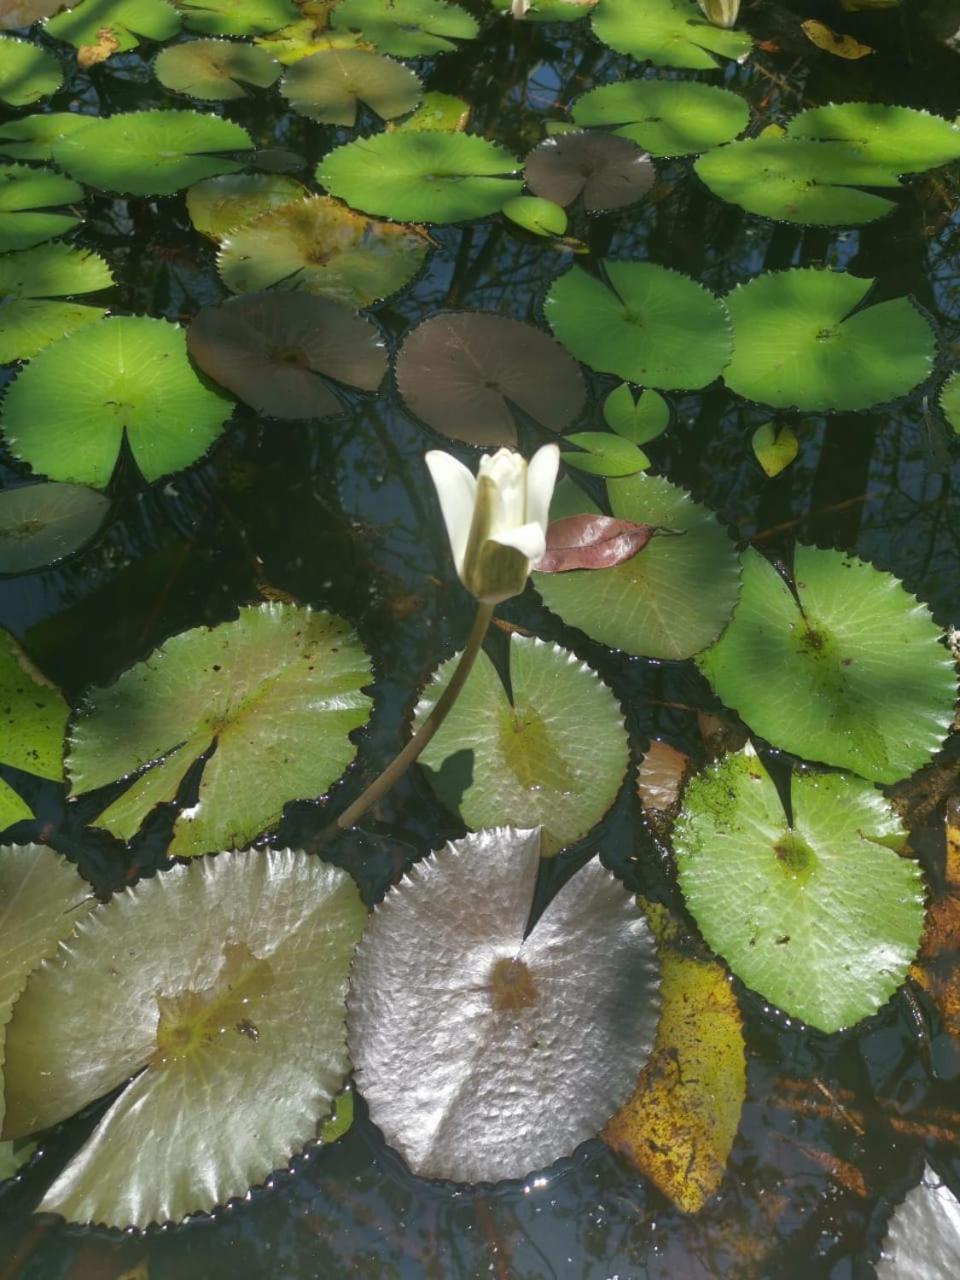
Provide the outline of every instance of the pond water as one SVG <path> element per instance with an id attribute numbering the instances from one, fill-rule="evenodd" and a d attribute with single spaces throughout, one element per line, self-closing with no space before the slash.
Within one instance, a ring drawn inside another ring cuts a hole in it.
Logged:
<path id="1" fill-rule="evenodd" d="M 0 1280 L 208 1280 L 353 1277 L 641 1280 L 646 1277 L 870 1277 L 892 1204 L 916 1181 L 925 1155 L 960 1187 L 960 1055 L 921 994 L 893 999 L 876 1017 L 834 1037 L 793 1027 L 739 983 L 749 1069 L 743 1118 L 721 1189 L 700 1213 L 687 1217 L 597 1139 L 528 1181 L 472 1189 L 414 1178 L 369 1121 L 361 1100 L 350 1132 L 211 1217 L 135 1237 L 31 1216 L 39 1195 L 89 1131 L 103 1104 L 57 1129 L 19 1180 L 0 1189 Z M 239 603 L 290 597 L 351 619 L 374 662 L 377 704 L 360 752 L 359 774 L 368 779 L 401 746 L 417 688 L 468 632 L 473 604 L 454 578 L 421 455 L 445 443 L 409 415 L 389 378 L 378 395 L 350 393 L 351 412 L 335 419 L 292 423 L 259 418 L 241 403 L 225 436 L 202 462 L 151 487 L 124 457 L 111 485 L 108 526 L 85 551 L 52 569 L 0 579 L 0 619 L 72 701 L 89 684 L 105 683 L 175 632 L 232 618 Z M 948 625 L 960 599 L 960 453 L 932 406 L 935 379 L 888 408 L 858 413 L 788 415 L 801 441 L 798 458 L 773 480 L 760 470 L 749 442 L 770 411 L 743 403 L 718 382 L 695 394 L 671 393 L 672 424 L 647 450 L 655 468 L 714 510 L 739 543 L 786 555 L 796 540 L 853 551 L 896 575 Z M 911 183 L 891 216 L 856 231 L 794 226 L 750 215 L 710 194 L 685 160 L 660 161 L 653 197 L 614 214 L 572 212 L 569 234 L 585 243 L 589 261 L 634 256 L 685 272 L 720 294 L 763 271 L 820 263 L 876 278 L 876 299 L 912 296 L 937 329 L 940 374 L 954 367 L 960 329 L 960 185 L 953 167 Z M 809 105 L 860 98 L 916 106 L 953 118 L 960 110 L 958 59 L 921 20 L 914 5 L 855 15 L 827 2 L 795 7 L 747 0 L 742 20 L 761 45 L 746 63 L 688 75 L 732 89 L 750 104 L 752 133 Z M 471 106 L 470 128 L 522 156 L 585 90 L 636 72 L 636 62 L 597 43 L 586 24 L 516 24 L 474 2 L 483 32 L 455 52 L 413 63 L 427 88 L 457 94 Z M 571 251 L 498 219 L 430 229 L 435 248 L 412 286 L 372 311 L 392 351 L 417 322 L 446 308 L 484 309 L 543 326 L 542 298 Z M 103 253 L 116 274 L 110 309 L 183 321 L 227 295 L 216 273 L 215 247 L 192 228 L 182 197 L 117 199 L 90 191 L 75 242 Z M 620 698 L 636 754 L 656 735 L 702 758 L 696 713 L 718 705 L 693 664 L 648 661 L 612 652 L 562 624 L 530 589 L 498 610 L 501 618 L 586 658 Z M 353 873 L 372 904 L 416 857 L 463 831 L 414 770 L 362 824 L 327 847 L 324 854 Z M 42 836 L 106 893 L 162 866 L 168 828 L 154 821 L 127 847 L 83 824 L 94 814 L 64 800 L 61 786 L 18 779 L 38 818 L 8 832 L 8 842 Z M 630 887 L 683 910 L 667 852 L 650 833 L 628 782 L 599 827 L 544 868 L 541 901 L 597 850 Z M 41 109 L 95 114 L 190 104 L 156 83 L 148 44 L 71 75 Z M 313 123 L 289 111 L 276 91 L 260 90 L 222 108 L 263 146 L 292 151 L 296 176 L 309 183 L 318 159 L 353 132 Z M 293 802 L 269 844 L 308 848 L 332 811 L 360 792 L 356 771 L 334 790 L 329 807 Z M 814 50 L 798 27 L 814 16 L 874 47 L 872 56 L 852 63 Z M 917 788 L 913 846 L 932 875 L 942 859 L 942 811 Z M 585 371 L 592 395 L 580 428 L 600 429 L 599 402 L 616 380 Z M 30 473 L 8 456 L 0 457 L 2 485 L 15 487 Z M 525 453 L 546 437 L 527 419 L 519 428 Z"/>

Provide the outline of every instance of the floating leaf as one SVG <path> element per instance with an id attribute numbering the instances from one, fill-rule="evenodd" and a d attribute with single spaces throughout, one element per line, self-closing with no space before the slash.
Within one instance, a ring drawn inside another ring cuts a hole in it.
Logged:
<path id="1" fill-rule="evenodd" d="M 88 124 L 93 117 L 70 112 L 26 116 L 20 119 L 0 123 L 0 154 L 19 160 L 34 160 L 48 162 L 53 159 L 53 147 L 70 133 Z"/>
<path id="2" fill-rule="evenodd" d="M 510 701 L 493 663 L 482 652 L 451 712 L 419 758 L 440 798 L 474 831 L 501 822 L 543 827 L 543 853 L 548 857 L 582 837 L 601 819 L 616 797 L 628 764 L 628 745 L 621 711 L 614 697 L 593 670 L 567 650 L 516 634 L 510 636 Z M 449 680 L 457 661 L 454 657 L 442 665 L 424 690 L 415 712 L 415 725 L 422 723 Z"/>
<path id="3" fill-rule="evenodd" d="M 680 888 L 705 940 L 744 982 L 786 1013 L 826 1032 L 834 1032 L 874 1013 L 900 985 L 915 954 L 923 921 L 923 887 L 918 864 L 899 854 L 907 839 L 893 811 L 875 787 L 849 774 L 793 774 L 789 823 L 777 788 L 750 746 L 713 764 L 689 783 L 673 837 Z"/>
<path id="4" fill-rule="evenodd" d="M 62 6 L 63 0 L 6 0 L 5 6 L 0 15 L 0 29 L 10 29 L 25 28 L 57 11 Z"/>
<path id="5" fill-rule="evenodd" d="M 190 465 L 206 452 L 222 431 L 233 405 L 198 379 L 187 357 L 183 329 L 156 318 L 126 316 L 108 318 L 70 334 L 44 349 L 20 374 L 6 393 L 1 424 L 12 454 L 53 479 L 104 487 L 111 478 L 124 435 L 142 475 L 150 481 Z"/>
<path id="6" fill-rule="evenodd" d="M 60 174 L 36 169 L 22 164 L 0 165 L 0 252 L 32 247 L 65 233 L 81 221 L 78 215 L 46 212 L 52 207 L 66 205 L 83 199 L 83 191 L 76 183 Z"/>
<path id="7" fill-rule="evenodd" d="M 737 552 L 711 512 L 662 477 L 643 473 L 625 479 L 608 481 L 607 488 L 613 514 L 620 518 L 654 525 L 681 535 L 654 538 L 640 555 L 613 569 L 551 576 L 534 575 L 534 583 L 548 607 L 568 623 L 602 643 L 643 657 L 685 659 L 713 642 L 732 613 L 738 590 Z"/>
<path id="8" fill-rule="evenodd" d="M 264 88 L 273 84 L 280 75 L 280 64 L 257 46 L 234 41 L 215 39 L 198 39 L 166 47 L 157 57 L 154 68 L 158 80 L 168 88 L 198 99 L 222 101 L 249 97 L 247 85 Z"/>
<path id="9" fill-rule="evenodd" d="M 290 65 L 302 58 L 318 52 L 335 48 L 343 49 L 360 48 L 370 49 L 369 45 L 348 32 L 335 32 L 326 27 L 318 28 L 319 15 L 315 17 L 304 16 L 279 30 L 255 37 L 255 43 L 267 50 L 272 56 L 285 65 Z"/>
<path id="10" fill-rule="evenodd" d="M 910 1191 L 892 1215 L 880 1258 L 875 1265 L 876 1280 L 954 1280 L 960 1255 L 960 1202 L 929 1165 L 925 1163 L 920 1183 Z"/>
<path id="11" fill-rule="evenodd" d="M 929 904 L 918 957 L 910 972 L 911 979 L 925 989 L 936 1007 L 947 1033 L 960 1043 L 960 896 L 960 801 L 953 797 L 947 804 L 945 828 L 945 857 L 942 893 L 938 893 Z"/>
<path id="12" fill-rule="evenodd" d="M 519 162 L 504 149 L 477 136 L 434 131 L 384 133 L 352 142 L 331 151 L 318 165 L 316 178 L 331 194 L 364 211 L 399 219 L 442 223 L 477 219 L 497 212 L 507 199 L 520 193 L 522 183 L 514 177 Z"/>
<path id="13" fill-rule="evenodd" d="M 581 196 L 587 211 L 600 211 L 620 208 L 633 203 L 646 195 L 655 181 L 655 171 L 648 155 L 628 139 L 600 133 L 567 132 L 545 139 L 527 155 L 524 174 L 528 188 L 538 195 L 565 207 Z"/>
<path id="14" fill-rule="evenodd" d="M 644 0 L 642 18 L 638 16 L 635 0 L 601 0 L 594 13 L 592 21 L 594 33 L 601 42 L 622 53 L 663 66 L 711 70 L 719 64 L 713 54 L 732 59 L 742 60 L 752 50 L 752 40 L 747 33 L 722 29 L 709 24 L 693 0 Z"/>
<path id="15" fill-rule="evenodd" d="M 952 662 L 929 612 L 893 576 L 840 551 L 797 546 L 794 562 L 795 595 L 773 566 L 751 548 L 743 554 L 743 590 L 732 620 L 718 642 L 699 659 L 699 665 L 725 704 L 735 709 L 754 731 L 793 754 L 852 770 L 876 782 L 891 783 L 915 771 L 939 748 L 950 727 L 957 686 Z"/>
<path id="16" fill-rule="evenodd" d="M 109 287 L 114 281 L 107 263 L 95 253 L 58 242 L 36 246 L 18 253 L 0 256 L 0 302 L 2 306 L 3 328 L 0 334 L 0 363 L 31 358 L 51 342 L 80 327 L 97 321 L 105 315 L 103 308 L 50 300 L 60 295 L 86 294 Z"/>
<path id="17" fill-rule="evenodd" d="M 643 390 L 635 401 L 630 387 L 627 383 L 623 383 L 606 396 L 603 406 L 604 417 L 608 426 L 620 436 L 638 445 L 647 443 L 661 434 L 669 426 L 670 410 L 668 403 L 657 391 Z"/>
<path id="18" fill-rule="evenodd" d="M 562 207 L 550 200 L 531 196 L 517 196 L 504 201 L 501 212 L 510 220 L 524 229 L 536 234 L 546 236 L 563 236 L 567 229 L 567 217 Z"/>
<path id="19" fill-rule="evenodd" d="M 774 422 L 767 422 L 758 427 L 753 434 L 751 443 L 754 454 L 766 475 L 771 478 L 778 475 L 795 460 L 799 452 L 799 442 L 795 433 L 789 425 L 778 428 Z"/>
<path id="20" fill-rule="evenodd" d="M 960 435 L 960 370 L 950 375 L 941 389 L 940 396 L 940 406 L 945 418 L 956 434 Z"/>
<path id="21" fill-rule="evenodd" d="M 362 103 L 383 119 L 392 119 L 413 110 L 420 100 L 422 87 L 418 77 L 401 63 L 378 54 L 356 50 L 330 50 L 313 54 L 298 61 L 288 70 L 281 85 L 281 91 L 295 111 L 304 116 L 323 123 L 353 126 L 356 121 L 358 103 Z"/>
<path id="22" fill-rule="evenodd" d="M 456 50 L 455 39 L 472 39 L 477 33 L 478 25 L 475 19 L 458 5 L 443 3 L 439 0 L 393 0 L 387 5 L 381 0 L 339 0 L 331 14 L 331 25 L 334 30 L 346 30 L 358 34 L 384 52 L 403 57 L 409 57 Z"/>
<path id="23" fill-rule="evenodd" d="M 746 128 L 750 112 L 743 98 L 727 90 L 696 82 L 635 78 L 598 86 L 573 103 L 572 118 L 580 126 L 615 126 L 614 133 L 636 143 L 655 156 L 679 156 L 697 153 L 730 141 Z"/>
<path id="24" fill-rule="evenodd" d="M 202 180 L 188 189 L 186 196 L 187 209 L 194 227 L 202 234 L 216 241 L 222 241 L 230 231 L 277 207 L 287 205 L 308 195 L 308 189 L 294 179 L 281 175 L 255 173 L 241 174 L 222 175 Z"/>
<path id="25" fill-rule="evenodd" d="M 191 324 L 187 339 L 189 352 L 200 369 L 259 412 L 278 418 L 296 419 L 321 417 L 342 412 L 343 407 L 326 379 L 375 392 L 388 368 L 384 342 L 376 327 L 341 304 L 307 294 L 263 293 L 247 295 L 221 306 L 203 309 Z"/>
<path id="26" fill-rule="evenodd" d="M 595 858 L 569 879 L 526 933 L 539 862 L 537 832 L 498 827 L 449 844 L 415 866 L 378 907 L 355 955 L 349 1002 L 349 1040 L 359 1088 L 370 1107 L 371 1118 L 417 1175 L 471 1182 L 515 1178 L 547 1166 L 593 1135 L 629 1091 L 638 1066 L 650 1052 L 658 1005 L 655 951 L 644 920 L 620 884 Z"/>
<path id="27" fill-rule="evenodd" d="M 559 345 L 535 327 L 499 315 L 461 312 L 436 314 L 422 323 L 407 337 L 396 361 L 396 381 L 406 405 L 427 424 L 444 435 L 478 445 L 516 445 L 517 436 L 512 404 L 555 433 L 565 431 L 581 411 L 587 394 L 579 368 Z"/>
<path id="28" fill-rule="evenodd" d="M 78 48 L 94 45 L 105 30 L 112 34 L 116 42 L 115 48 L 119 51 L 133 50 L 142 39 L 161 41 L 169 39 L 176 34 L 180 26 L 180 18 L 176 10 L 165 0 L 82 0 L 45 22 L 46 31 L 55 38 L 69 43 Z"/>
<path id="29" fill-rule="evenodd" d="M 858 309 L 875 281 L 836 271 L 809 268 L 766 273 L 733 290 L 726 299 L 734 327 L 734 352 L 723 376 L 731 390 L 759 403 L 810 410 L 860 410 L 904 396 L 931 373 L 936 341 L 930 324 L 905 297 Z"/>
<path id="30" fill-rule="evenodd" d="M 645 813 L 649 819 L 670 813 L 678 803 L 690 766 L 689 757 L 665 741 L 654 740 L 650 744 L 641 761 L 637 771 L 637 792 Z"/>
<path id="31" fill-rule="evenodd" d="M 610 568 L 627 561 L 644 549 L 657 529 L 653 526 L 596 514 L 563 517 L 550 523 L 546 535 L 546 552 L 536 563 L 537 572 L 550 574 L 580 569 L 595 569 Z"/>
<path id="32" fill-rule="evenodd" d="M 0 1181 L 14 1176 L 31 1158 L 36 1151 L 38 1144 L 26 1142 L 0 1142 Z M 0 26 L 4 18 L 0 14 Z"/>
<path id="33" fill-rule="evenodd" d="M 41 1208 L 73 1221 L 142 1228 L 210 1210 L 262 1181 L 312 1140 L 348 1070 L 344 1002 L 351 956 L 367 914 L 348 873 L 287 849 L 221 855 L 165 871 L 116 897 L 77 925 L 73 936 L 29 981 L 7 1030 L 7 1131 L 14 1134 L 46 1128 L 127 1082 L 104 1112 L 91 1136 L 46 1192 Z"/>
<path id="34" fill-rule="evenodd" d="M 34 817 L 32 809 L 6 782 L 0 779 L 0 832 L 23 820 L 28 820 Z M 4 1144 L 0 1143 L 0 1161 L 2 1161 Z M 1 1173 L 0 1177 L 9 1176 Z"/>
<path id="35" fill-rule="evenodd" d="M 67 769 L 75 795 L 136 775 L 130 787 L 99 816 L 96 824 L 123 838 L 130 838 L 156 804 L 172 802 L 189 767 L 214 747 L 202 770 L 197 804 L 179 812 L 169 853 L 183 856 L 244 844 L 278 821 L 288 800 L 318 796 L 328 790 L 355 756 L 355 748 L 348 735 L 368 719 L 370 699 L 359 690 L 370 680 L 370 665 L 354 633 L 335 616 L 285 604 L 241 608 L 238 619 L 212 628 L 197 628 L 174 636 L 110 685 L 89 691 L 73 724 Z"/>
<path id="36" fill-rule="evenodd" d="M 635 444 L 618 436 L 602 432 L 582 432 L 568 435 L 567 439 L 584 451 L 580 453 L 563 451 L 560 458 L 568 465 L 589 474 L 607 477 L 619 477 L 632 475 L 649 467 L 651 461 Z"/>
<path id="37" fill-rule="evenodd" d="M 60 64 L 56 57 L 40 45 L 11 36 L 0 36 L 0 100 L 16 107 L 29 105 L 56 91 L 62 82 L 63 76 Z"/>
<path id="38" fill-rule="evenodd" d="M 202 178 L 237 171 L 243 164 L 223 153 L 250 150 L 253 144 L 245 130 L 230 120 L 190 110 L 158 110 L 125 113 L 92 119 L 53 147 L 55 161 L 73 178 L 104 191 L 145 196 L 172 194 Z"/>
<path id="39" fill-rule="evenodd" d="M 869 163 L 887 168 L 897 174 L 918 173 L 960 158 L 960 127 L 944 118 L 907 107 L 863 102 L 850 102 L 819 107 L 801 112 L 790 121 L 787 131 L 791 138 L 842 142 Z"/>
<path id="40" fill-rule="evenodd" d="M 354 213 L 328 197 L 313 196 L 270 211 L 231 232 L 223 241 L 217 265 L 224 283 L 234 292 L 252 292 L 270 288 L 302 290 L 361 308 L 392 295 L 409 283 L 425 262 L 429 243 L 416 227 L 375 221 Z"/>
<path id="41" fill-rule="evenodd" d="M 808 39 L 819 49 L 846 60 L 858 60 L 874 52 L 873 47 L 863 44 L 850 35 L 838 33 L 826 24 L 817 20 L 811 19 L 803 22 L 799 25 Z"/>
<path id="42" fill-rule="evenodd" d="M 469 104 L 456 96 L 436 91 L 428 91 L 424 95 L 420 105 L 407 120 L 391 125 L 391 128 L 398 131 L 436 131 L 461 132 L 466 129 L 470 112 Z"/>
<path id="43" fill-rule="evenodd" d="M 661 905 L 640 900 L 656 942 L 661 974 L 662 1006 L 653 1054 L 639 1075 L 633 1095 L 605 1125 L 602 1135 L 606 1142 L 633 1164 L 685 1213 L 697 1213 L 716 1191 L 724 1175 L 738 1126 L 746 1088 L 746 1074 L 742 1018 L 727 975 L 721 965 L 692 949 L 677 921 Z"/>
<path id="44" fill-rule="evenodd" d="M 187 28 L 204 34 L 224 36 L 247 36 L 271 33 L 279 30 L 298 17 L 299 11 L 290 0 L 175 0 Z"/>
<path id="45" fill-rule="evenodd" d="M 725 304 L 690 278 L 650 262 L 604 260 L 605 281 L 576 266 L 553 282 L 543 307 L 551 329 L 573 356 L 600 372 L 608 372 L 638 384 L 668 389 L 697 389 L 712 383 L 729 361 L 733 344 Z"/>
<path id="46" fill-rule="evenodd" d="M 79 485 L 47 483 L 25 485 L 0 493 L 0 574 L 24 573 L 51 564 L 73 553 L 91 539 L 102 526 L 109 508 L 109 501 L 95 490 Z"/>
<path id="47" fill-rule="evenodd" d="M 750 212 L 794 223 L 820 225 L 855 225 L 875 220 L 893 209 L 893 201 L 872 193 L 855 189 L 859 186 L 898 187 L 897 173 L 863 155 L 846 142 L 817 142 L 798 138 L 767 135 L 737 142 L 709 151 L 695 162 L 695 170 L 704 183 L 718 196 Z"/>
<path id="48" fill-rule="evenodd" d="M 13 636 L 0 628 L 0 760 L 0 764 L 8 765 L 40 777 L 60 781 L 64 775 L 62 762 L 65 730 L 69 708 L 62 694 L 33 664 Z"/>

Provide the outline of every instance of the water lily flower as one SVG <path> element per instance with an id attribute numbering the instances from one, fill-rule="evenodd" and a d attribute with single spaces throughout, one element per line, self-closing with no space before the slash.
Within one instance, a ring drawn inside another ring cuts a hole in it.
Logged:
<path id="1" fill-rule="evenodd" d="M 722 28 L 728 29 L 734 26 L 738 18 L 740 6 L 740 0 L 698 0 L 699 5 L 710 24 Z"/>
<path id="2" fill-rule="evenodd" d="M 459 460 L 444 451 L 428 451 L 425 459 L 436 488 L 457 572 L 465 587 L 481 602 L 493 605 L 522 592 L 531 566 L 545 553 L 549 510 L 559 466 L 559 446 L 552 444 L 540 448 L 528 463 L 520 454 L 505 448 L 481 458 L 476 478 Z"/>

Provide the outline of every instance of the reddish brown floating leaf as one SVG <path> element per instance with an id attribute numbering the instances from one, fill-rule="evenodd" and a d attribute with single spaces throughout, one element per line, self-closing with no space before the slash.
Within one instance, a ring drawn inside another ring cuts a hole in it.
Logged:
<path id="1" fill-rule="evenodd" d="M 656 740 L 651 743 L 638 768 L 636 787 L 645 812 L 654 811 L 661 814 L 670 811 L 677 803 L 689 766 L 689 759 L 685 754 L 666 742 Z"/>
<path id="2" fill-rule="evenodd" d="M 955 1040 L 960 1041 L 960 929 L 960 799 L 953 797 L 948 804 L 946 818 L 946 851 L 943 893 L 934 899 L 929 905 L 918 957 L 910 972 L 911 978 L 924 988 L 936 1006 L 943 1020 L 944 1028 Z"/>
<path id="3" fill-rule="evenodd" d="M 627 138 L 605 133 L 571 132 L 547 138 L 531 151 L 526 159 L 524 174 L 527 185 L 536 195 L 566 207 L 582 194 L 585 207 L 592 212 L 618 208 L 634 203 L 650 191 L 655 179 L 655 170 L 648 154 Z"/>
<path id="4" fill-rule="evenodd" d="M 658 530 L 656 526 L 595 514 L 586 514 L 566 517 L 552 522 L 547 529 L 547 551 L 535 567 L 537 572 L 548 573 L 565 572 L 578 569 L 602 569 L 614 567 L 630 559 L 643 549 Z"/>

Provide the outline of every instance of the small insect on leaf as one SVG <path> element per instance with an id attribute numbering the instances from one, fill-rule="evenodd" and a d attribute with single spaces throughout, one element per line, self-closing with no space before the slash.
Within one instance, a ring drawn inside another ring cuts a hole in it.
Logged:
<path id="1" fill-rule="evenodd" d="M 839 57 L 849 60 L 856 60 L 866 56 L 874 51 L 872 47 L 861 43 L 851 36 L 839 33 L 820 21 L 812 19 L 802 22 L 801 27 L 808 39 L 818 48 Z"/>
<path id="2" fill-rule="evenodd" d="M 623 563 L 639 553 L 659 530 L 656 526 L 600 515 L 587 514 L 566 517 L 552 522 L 548 527 L 546 536 L 547 550 L 536 566 L 537 572 L 548 573 L 564 572 L 576 569 L 597 569 L 610 568 Z"/>

